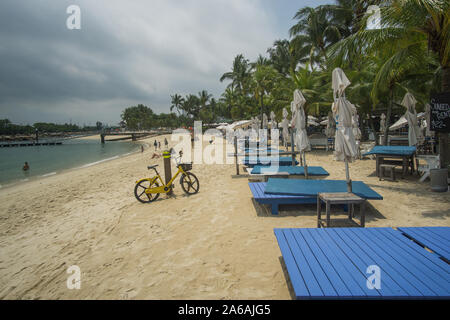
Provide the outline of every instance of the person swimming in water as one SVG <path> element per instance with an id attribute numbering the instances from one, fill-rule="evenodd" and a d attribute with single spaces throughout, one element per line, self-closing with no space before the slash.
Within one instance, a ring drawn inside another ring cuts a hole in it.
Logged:
<path id="1" fill-rule="evenodd" d="M 24 166 L 23 167 L 23 171 L 28 171 L 30 167 L 29 168 L 28 162 L 25 162 Z"/>

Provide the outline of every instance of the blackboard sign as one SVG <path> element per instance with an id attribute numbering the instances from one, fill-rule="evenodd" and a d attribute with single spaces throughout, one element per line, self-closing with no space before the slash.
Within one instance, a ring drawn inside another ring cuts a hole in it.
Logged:
<path id="1" fill-rule="evenodd" d="M 450 93 L 446 93 L 436 94 L 431 97 L 431 104 L 430 102 L 431 107 L 430 122 L 431 122 L 430 126 L 430 130 L 438 132 L 450 132 Z"/>

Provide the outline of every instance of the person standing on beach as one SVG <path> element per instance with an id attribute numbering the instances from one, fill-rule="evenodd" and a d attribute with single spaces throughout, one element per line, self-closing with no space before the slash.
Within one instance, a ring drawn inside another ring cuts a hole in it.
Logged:
<path id="1" fill-rule="evenodd" d="M 142 154 L 144 151 L 144 147 L 145 146 L 141 145 L 141 150 Z"/>
<path id="2" fill-rule="evenodd" d="M 157 150 L 157 146 L 158 146 L 156 139 L 154 142 L 155 152 Z"/>
<path id="3" fill-rule="evenodd" d="M 168 144 L 167 138 L 164 138 L 165 147 L 167 150 Z"/>

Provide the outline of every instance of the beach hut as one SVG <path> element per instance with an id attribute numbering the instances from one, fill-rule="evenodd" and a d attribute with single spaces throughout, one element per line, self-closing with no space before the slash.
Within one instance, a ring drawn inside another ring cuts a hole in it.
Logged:
<path id="1" fill-rule="evenodd" d="M 352 188 L 349 171 L 349 167 L 348 163 L 353 161 L 358 155 L 355 138 L 353 133 L 352 120 L 353 115 L 356 113 L 356 107 L 347 100 L 345 96 L 345 90 L 350 84 L 350 82 L 341 68 L 335 68 L 332 73 L 332 85 L 334 101 L 332 109 L 337 124 L 335 138 L 335 159 L 338 161 L 344 161 L 345 163 L 346 177 L 348 192 L 352 192 Z"/>

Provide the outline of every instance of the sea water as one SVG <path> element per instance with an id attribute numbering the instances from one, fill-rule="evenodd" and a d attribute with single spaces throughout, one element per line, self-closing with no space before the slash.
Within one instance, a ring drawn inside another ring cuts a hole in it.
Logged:
<path id="1" fill-rule="evenodd" d="M 89 140 L 73 139 L 63 140 L 63 145 L 47 146 L 14 147 L 0 148 L 0 187 L 13 183 L 24 182 L 34 178 L 54 175 L 64 170 L 68 169 L 86 167 L 117 158 L 139 150 L 140 145 L 132 142 L 118 141 L 113 141 L 102 144 L 99 139 Z M 31 168 L 27 171 L 21 170 L 26 161 Z"/>

